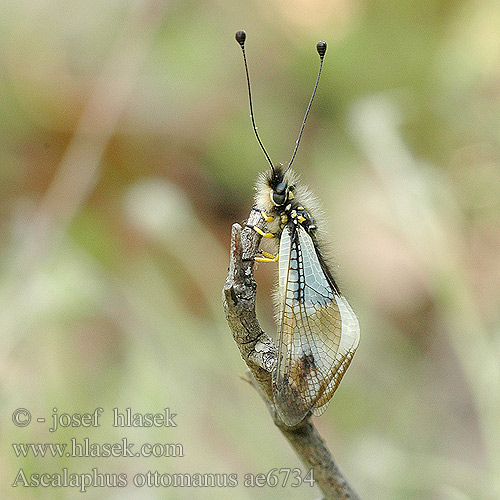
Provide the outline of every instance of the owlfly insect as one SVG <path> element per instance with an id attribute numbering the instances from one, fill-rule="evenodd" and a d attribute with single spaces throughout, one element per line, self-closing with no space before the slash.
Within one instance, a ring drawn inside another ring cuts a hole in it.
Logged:
<path id="1" fill-rule="evenodd" d="M 263 227 L 251 226 L 260 236 L 276 241 L 276 256 L 262 250 L 256 260 L 263 262 L 279 262 L 279 271 L 277 301 L 278 333 L 278 361 L 273 373 L 273 396 L 276 409 L 283 422 L 289 426 L 295 426 L 311 412 L 319 416 L 326 408 L 348 367 L 358 346 L 360 335 L 359 323 L 356 316 L 334 280 L 323 251 L 320 222 L 317 215 L 318 205 L 308 189 L 300 183 L 291 166 L 294 161 L 307 118 L 318 86 L 327 45 L 323 40 L 317 43 L 320 65 L 315 85 L 302 124 L 291 159 L 287 165 L 274 165 L 264 147 L 258 134 L 254 116 L 249 74 L 245 50 L 246 33 L 238 30 L 235 37 L 242 50 L 246 74 L 252 124 L 257 139 L 271 168 L 260 175 L 257 181 L 254 209 L 261 213 L 265 222 Z"/>

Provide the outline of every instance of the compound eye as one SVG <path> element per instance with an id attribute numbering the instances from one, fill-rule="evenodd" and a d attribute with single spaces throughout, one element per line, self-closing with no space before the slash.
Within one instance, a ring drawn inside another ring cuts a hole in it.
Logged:
<path id="1" fill-rule="evenodd" d="M 274 191 L 278 194 L 285 194 L 287 189 L 287 185 L 283 182 L 279 182 L 281 183 L 278 183 Z"/>
<path id="2" fill-rule="evenodd" d="M 277 191 L 273 191 L 272 196 L 273 201 L 275 205 L 279 206 L 283 205 L 286 201 L 286 193 L 281 194 L 276 192 Z"/>
<path id="3" fill-rule="evenodd" d="M 272 192 L 272 200 L 275 205 L 278 206 L 284 205 L 288 198 L 288 192 L 287 185 L 281 181 Z"/>

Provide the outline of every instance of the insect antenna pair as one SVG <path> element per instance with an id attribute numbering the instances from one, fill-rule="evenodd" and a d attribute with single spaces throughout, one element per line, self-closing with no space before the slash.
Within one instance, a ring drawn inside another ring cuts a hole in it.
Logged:
<path id="1" fill-rule="evenodd" d="M 272 171 L 275 172 L 275 168 L 259 136 L 255 120 L 253 109 L 253 105 L 250 80 L 246 55 L 245 48 L 246 35 L 245 31 L 240 30 L 236 32 L 235 37 L 240 46 L 242 51 L 246 75 L 251 119 L 254 131 L 258 142 L 266 158 L 270 165 Z M 313 101 L 317 90 L 322 69 L 323 62 L 327 47 L 326 41 L 319 41 L 316 46 L 320 59 L 320 64 L 316 81 L 309 103 L 307 107 L 292 156 L 284 172 L 286 172 L 291 166 L 295 158 L 306 122 Z"/>

